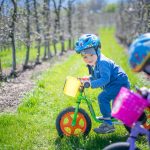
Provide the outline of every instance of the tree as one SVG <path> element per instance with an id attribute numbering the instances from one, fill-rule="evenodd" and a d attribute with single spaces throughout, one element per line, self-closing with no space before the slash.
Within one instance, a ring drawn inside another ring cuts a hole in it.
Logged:
<path id="1" fill-rule="evenodd" d="M 95 1 L 91 0 L 89 2 L 89 4 L 90 8 L 89 6 L 90 11 L 95 12 L 96 12 L 96 13 L 101 11 L 102 8 L 106 5 L 106 1 L 104 0 L 93 0 Z"/>
<path id="2" fill-rule="evenodd" d="M 4 0 L 2 0 L 0 4 L 0 13 L 2 8 L 2 7 L 4 3 Z"/>
<path id="3" fill-rule="evenodd" d="M 29 0 L 26 0 L 26 7 L 27 13 L 26 17 L 27 21 L 26 32 L 26 49 L 27 47 L 26 53 L 25 62 L 23 66 L 23 70 L 28 69 L 26 68 L 30 68 L 28 65 L 30 50 L 30 41 L 31 43 L 30 38 L 30 14 L 31 16 L 30 9 L 30 5 Z"/>
<path id="4" fill-rule="evenodd" d="M 16 77 L 17 76 L 16 71 L 16 54 L 15 39 L 15 25 L 17 18 L 17 4 L 16 0 L 11 0 L 14 8 L 13 11 L 12 17 L 12 21 L 9 27 L 10 27 L 11 30 L 9 36 L 11 40 L 12 52 L 12 69 L 10 75 Z"/>
<path id="5" fill-rule="evenodd" d="M 57 52 L 56 45 L 58 33 L 60 36 L 60 13 L 62 5 L 62 0 L 59 0 L 58 2 L 58 6 L 56 0 L 52 0 L 54 7 L 55 18 L 54 23 L 54 30 L 53 43 L 55 54 L 56 56 Z"/>
<path id="6" fill-rule="evenodd" d="M 146 18 L 145 16 L 146 28 L 146 32 L 150 32 L 150 1 L 148 0 L 144 0 L 145 11 L 146 15 L 145 14 Z"/>
<path id="7" fill-rule="evenodd" d="M 115 13 L 117 9 L 117 4 L 108 4 L 104 9 L 103 11 L 106 12 L 111 13 Z"/>
<path id="8" fill-rule="evenodd" d="M 73 3 L 77 0 L 68 0 L 67 5 L 67 7 L 62 7 L 67 11 L 67 15 L 68 27 L 69 41 L 68 49 L 71 49 L 72 48 L 71 44 L 72 46 L 72 38 L 71 40 L 72 36 L 72 21 L 73 7 Z"/>
<path id="9" fill-rule="evenodd" d="M 51 22 L 50 13 L 50 0 L 44 0 L 43 8 L 43 12 L 44 22 L 43 20 L 44 26 L 44 55 L 43 60 L 48 59 L 46 58 L 48 54 L 48 56 L 49 60 L 52 56 L 52 54 L 50 48 L 50 31 L 51 25 L 50 20 Z"/>
<path id="10" fill-rule="evenodd" d="M 129 46 L 134 38 L 138 36 L 143 33 L 148 32 L 150 31 L 150 20 L 149 22 L 150 16 L 150 1 L 146 0 L 127 0 L 125 3 L 123 0 L 120 2 L 117 22 L 117 36 L 120 40 L 122 42 L 126 45 Z"/>
<path id="11" fill-rule="evenodd" d="M 3 74 L 2 70 L 1 59 L 0 60 L 0 81 L 2 81 L 2 74 Z"/>
<path id="12" fill-rule="evenodd" d="M 36 40 L 37 42 L 37 54 L 36 58 L 35 65 L 40 64 L 41 64 L 40 59 L 40 54 L 41 40 L 40 30 L 39 23 L 39 19 L 37 9 L 37 1 L 35 0 L 33 0 L 34 8 L 34 13 L 36 28 L 36 30 L 37 34 L 36 32 L 37 36 Z"/>

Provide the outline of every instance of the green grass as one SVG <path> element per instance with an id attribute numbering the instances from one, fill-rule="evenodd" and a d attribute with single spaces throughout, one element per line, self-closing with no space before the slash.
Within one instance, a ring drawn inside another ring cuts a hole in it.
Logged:
<path id="1" fill-rule="evenodd" d="M 15 149 L 15 150 L 22 149 L 43 150 L 47 149 L 52 150 L 75 150 L 79 149 L 86 150 L 100 150 L 112 142 L 123 141 L 127 140 L 126 129 L 122 126 L 116 126 L 116 132 L 111 134 L 103 135 L 97 135 L 91 130 L 90 134 L 85 139 L 81 137 L 76 138 L 74 137 L 67 137 L 60 139 L 57 134 L 55 126 L 55 121 L 58 113 L 67 107 L 71 106 L 75 106 L 75 102 L 74 98 L 69 97 L 63 94 L 63 87 L 65 79 L 68 75 L 77 77 L 87 75 L 87 70 L 80 56 L 74 54 L 66 59 L 66 61 L 62 61 L 58 63 L 51 68 L 46 72 L 41 75 L 37 82 L 37 87 L 32 91 L 26 95 L 18 109 L 17 113 L 11 114 L 1 114 L 0 119 L 0 149 L 6 149 L 10 150 Z M 133 88 L 135 84 L 141 85 L 145 84 L 139 80 L 139 76 L 132 73 L 129 68 L 126 55 L 122 47 L 118 45 L 113 35 L 115 31 L 112 29 L 104 29 L 100 31 L 102 43 L 102 52 L 107 56 L 115 60 L 118 64 L 122 66 L 129 76 Z M 98 104 L 96 98 L 100 90 L 98 89 L 95 90 L 87 89 L 86 94 L 93 99 L 94 99 L 93 104 L 97 116 L 99 112 Z M 142 137 L 137 143 L 139 147 L 143 150 L 148 150 L 144 137 Z M 92 121 L 92 128 L 99 126 L 100 125 Z M 80 106 L 85 109 L 89 113 L 84 103 Z"/>

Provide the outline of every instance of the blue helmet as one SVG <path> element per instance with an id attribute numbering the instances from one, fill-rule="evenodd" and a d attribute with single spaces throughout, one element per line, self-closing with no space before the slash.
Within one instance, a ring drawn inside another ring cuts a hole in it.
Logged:
<path id="1" fill-rule="evenodd" d="M 144 34 L 140 36 L 134 41 L 133 42 L 130 47 L 129 50 L 129 62 L 131 67 L 133 71 L 138 72 L 142 71 L 142 69 L 143 71 L 145 66 L 150 60 L 150 33 L 145 33 L 147 34 Z"/>
<path id="2" fill-rule="evenodd" d="M 99 48 L 101 48 L 101 45 L 100 40 L 96 35 L 92 34 L 85 34 L 81 36 L 77 41 L 75 45 L 75 51 L 78 53 L 82 53 L 80 52 L 86 49 L 91 48 L 93 47 L 96 51 L 99 51 Z M 96 52 L 99 53 L 101 52 Z"/>

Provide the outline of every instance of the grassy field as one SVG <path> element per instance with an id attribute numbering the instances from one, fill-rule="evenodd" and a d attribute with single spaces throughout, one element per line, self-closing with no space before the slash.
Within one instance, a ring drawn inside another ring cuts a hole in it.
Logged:
<path id="1" fill-rule="evenodd" d="M 86 138 L 78 137 L 69 137 L 59 138 L 56 131 L 55 125 L 55 121 L 58 114 L 61 111 L 65 108 L 71 106 L 75 106 L 75 101 L 74 99 L 63 94 L 63 87 L 65 79 L 68 75 L 77 77 L 87 75 L 87 69 L 80 56 L 74 54 L 69 57 L 64 61 L 59 62 L 51 68 L 46 72 L 41 75 L 36 82 L 36 88 L 32 91 L 26 95 L 21 104 L 18 108 L 17 113 L 9 114 L 0 114 L 0 149 L 16 150 L 20 149 L 37 150 L 56 150 L 101 150 L 107 145 L 113 142 L 121 141 L 125 141 L 127 138 L 127 132 L 123 126 L 116 126 L 116 132 L 110 134 L 104 135 L 97 135 L 91 130 L 90 134 Z M 138 77 L 141 75 L 136 75 L 131 72 L 129 68 L 127 60 L 127 56 L 123 48 L 116 41 L 114 37 L 114 29 L 104 29 L 99 31 L 102 42 L 102 52 L 107 56 L 113 59 L 117 63 L 122 66 L 129 76 L 131 82 L 132 88 L 136 85 L 142 86 L 148 84 Z M 94 99 L 93 104 L 95 110 L 97 115 L 99 115 L 99 111 L 97 99 L 97 96 L 100 91 L 99 89 L 95 90 L 87 89 L 86 92 L 88 96 Z M 149 150 L 143 136 L 137 143 L 139 147 L 143 150 Z M 99 126 L 100 125 L 92 121 L 92 128 Z M 89 113 L 84 103 L 80 106 L 85 109 Z"/>

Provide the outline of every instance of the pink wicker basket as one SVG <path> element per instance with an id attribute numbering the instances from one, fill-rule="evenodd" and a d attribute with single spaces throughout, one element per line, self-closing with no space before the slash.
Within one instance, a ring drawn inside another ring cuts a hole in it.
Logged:
<path id="1" fill-rule="evenodd" d="M 147 101 L 144 99 L 138 94 L 133 92 L 126 88 L 122 87 L 113 104 L 112 112 L 112 116 L 120 120 L 125 124 L 130 127 L 132 127 L 133 123 L 135 123 L 143 112 L 144 110 L 148 105 L 148 101 Z"/>

